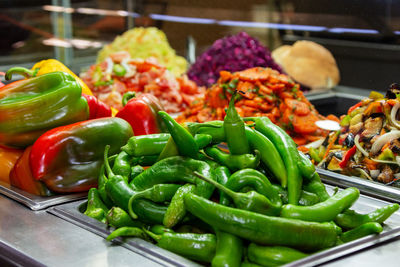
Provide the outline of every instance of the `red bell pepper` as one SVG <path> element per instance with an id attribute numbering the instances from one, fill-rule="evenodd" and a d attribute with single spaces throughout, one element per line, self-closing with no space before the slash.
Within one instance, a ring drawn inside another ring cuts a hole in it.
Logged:
<path id="1" fill-rule="evenodd" d="M 128 139 L 134 135 L 131 126 L 123 119 L 111 117 L 84 121 L 52 129 L 41 136 L 35 142 L 29 157 L 29 161 L 32 172 L 34 178 L 43 182 L 51 190 L 58 193 L 82 192 L 96 186 L 100 168 L 103 163 L 103 155 L 105 146 L 110 144 L 110 155 L 119 153 L 121 146 L 127 143 Z"/>
<path id="2" fill-rule="evenodd" d="M 129 122 L 132 127 L 135 136 L 165 132 L 167 131 L 166 126 L 158 115 L 158 111 L 164 110 L 156 97 L 150 94 L 143 93 L 136 97 L 135 92 L 126 92 L 123 97 L 122 103 L 124 107 L 115 115 Z"/>
<path id="3" fill-rule="evenodd" d="M 347 164 L 351 158 L 356 153 L 357 149 L 357 148 L 355 145 L 347 151 L 343 157 L 342 160 L 339 164 L 339 165 L 342 169 L 346 167 L 347 165 Z"/>
<path id="4" fill-rule="evenodd" d="M 36 195 L 43 196 L 48 196 L 52 195 L 51 191 L 40 181 L 35 180 L 32 174 L 30 167 L 29 161 L 29 157 L 32 147 L 33 146 L 29 146 L 17 161 L 14 166 L 10 173 L 10 184 L 29 193 Z"/>
<path id="5" fill-rule="evenodd" d="M 346 114 L 349 114 L 357 108 L 361 106 L 362 106 L 363 102 L 361 101 L 352 106 L 348 109 L 348 113 Z"/>
<path id="6" fill-rule="evenodd" d="M 89 119 L 93 119 L 105 117 L 111 117 L 111 111 L 110 107 L 101 101 L 96 98 L 96 97 L 92 95 L 82 94 L 82 95 L 87 101 L 89 108 Z"/>

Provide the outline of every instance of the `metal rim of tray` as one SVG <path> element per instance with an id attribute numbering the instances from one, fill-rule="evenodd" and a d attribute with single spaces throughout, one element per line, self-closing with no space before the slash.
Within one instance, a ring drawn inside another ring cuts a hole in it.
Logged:
<path id="1" fill-rule="evenodd" d="M 316 170 L 319 174 L 323 182 L 332 185 L 342 187 L 357 187 L 363 194 L 371 196 L 376 198 L 394 202 L 400 202 L 400 189 L 395 187 L 389 186 L 383 184 L 358 177 L 339 174 L 334 172 L 318 168 Z"/>
<path id="2" fill-rule="evenodd" d="M 81 193 L 77 193 L 61 195 L 47 196 L 49 197 L 38 196 L 31 194 L 4 182 L 0 181 L 0 193 L 22 204 L 35 211 L 44 209 L 52 206 L 69 202 L 77 200 L 83 199 L 87 196 L 87 192 Z"/>

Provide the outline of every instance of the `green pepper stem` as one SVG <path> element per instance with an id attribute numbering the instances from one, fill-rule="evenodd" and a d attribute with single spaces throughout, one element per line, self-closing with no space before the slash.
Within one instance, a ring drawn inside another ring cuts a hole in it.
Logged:
<path id="1" fill-rule="evenodd" d="M 8 81 L 12 79 L 12 75 L 14 74 L 18 74 L 23 76 L 26 78 L 34 77 L 36 75 L 37 71 L 38 70 L 30 70 L 26 68 L 22 67 L 13 67 L 8 70 L 5 75 L 5 79 Z"/>
<path id="2" fill-rule="evenodd" d="M 226 194 L 233 199 L 237 199 L 239 197 L 238 193 L 235 192 L 229 189 L 215 181 L 202 175 L 196 171 L 194 171 L 194 174 L 199 178 L 211 184 Z"/>
<path id="3" fill-rule="evenodd" d="M 135 196 L 138 194 L 135 194 L 131 196 L 128 203 L 128 214 L 134 219 L 138 219 L 138 218 L 137 214 L 133 211 L 132 205 L 134 200 L 135 200 Z"/>
<path id="4" fill-rule="evenodd" d="M 129 91 L 125 93 L 122 98 L 122 105 L 125 106 L 129 101 L 131 99 L 135 97 L 136 97 L 136 93 L 133 91 Z"/>
<path id="5" fill-rule="evenodd" d="M 109 179 L 111 177 L 109 176 L 114 176 L 114 173 L 113 173 L 108 161 L 108 154 L 110 147 L 110 145 L 106 145 L 105 147 L 104 154 L 104 165 Z"/>
<path id="6" fill-rule="evenodd" d="M 149 236 L 156 241 L 159 241 L 161 239 L 161 235 L 154 234 L 154 233 L 143 228 L 143 231 Z"/>

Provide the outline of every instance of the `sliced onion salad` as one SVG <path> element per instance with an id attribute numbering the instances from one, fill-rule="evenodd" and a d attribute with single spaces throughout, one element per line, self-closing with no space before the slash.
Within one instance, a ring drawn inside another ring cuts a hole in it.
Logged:
<path id="1" fill-rule="evenodd" d="M 315 149 L 321 146 L 324 142 L 325 138 L 321 138 L 321 139 L 315 141 L 307 144 L 308 145 L 303 146 L 305 147 L 309 149 L 309 148 L 313 148 Z"/>
<path id="2" fill-rule="evenodd" d="M 360 143 L 359 142 L 360 135 L 356 135 L 354 139 L 354 142 L 357 148 L 364 156 L 369 157 L 369 153 L 361 147 Z"/>
<path id="3" fill-rule="evenodd" d="M 107 64 L 107 67 L 105 71 L 105 74 L 110 74 L 111 76 L 112 72 L 114 63 L 113 62 L 111 58 L 109 57 L 108 56 L 105 60 Z"/>
<path id="4" fill-rule="evenodd" d="M 396 117 L 398 110 L 400 107 L 400 103 L 396 103 L 392 108 L 390 116 L 392 124 L 398 128 L 400 128 L 400 122 L 398 121 L 397 121 Z"/>
<path id="5" fill-rule="evenodd" d="M 370 152 L 373 154 L 375 154 L 380 151 L 383 146 L 387 143 L 395 139 L 396 139 L 400 138 L 400 130 L 395 130 L 391 131 L 382 135 L 376 139 L 376 140 L 373 144 Z"/>

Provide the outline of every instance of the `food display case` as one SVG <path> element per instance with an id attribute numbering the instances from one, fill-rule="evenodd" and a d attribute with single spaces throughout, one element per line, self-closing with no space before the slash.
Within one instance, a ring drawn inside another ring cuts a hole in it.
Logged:
<path id="1" fill-rule="evenodd" d="M 400 62 L 400 4 L 395 1 L 269 1 L 107 0 L 0 0 L 0 92 L 0 163 L 0 262 L 2 266 L 70 266 L 74 265 L 125 266 L 270 266 L 349 266 L 355 264 L 397 266 L 397 251 L 400 246 L 400 188 L 397 181 L 400 177 L 400 114 L 400 87 L 398 77 Z"/>

